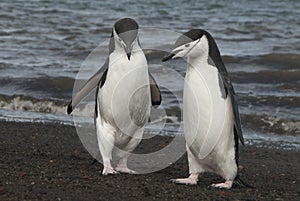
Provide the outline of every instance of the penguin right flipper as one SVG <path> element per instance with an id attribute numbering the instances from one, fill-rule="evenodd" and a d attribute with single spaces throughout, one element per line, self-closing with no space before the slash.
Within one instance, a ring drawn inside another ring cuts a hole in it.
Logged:
<path id="1" fill-rule="evenodd" d="M 241 122 L 239 110 L 237 101 L 237 97 L 233 88 L 232 83 L 228 75 L 229 74 L 220 73 L 224 83 L 225 88 L 230 97 L 233 112 L 234 120 L 234 125 L 235 133 L 234 131 L 235 137 L 239 138 L 243 146 L 244 144 L 244 140 L 241 127 Z"/>
<path id="2" fill-rule="evenodd" d="M 161 93 L 158 86 L 157 85 L 157 84 L 152 75 L 149 73 L 150 90 L 151 94 L 151 98 L 152 106 L 159 106 L 161 103 Z"/>
<path id="3" fill-rule="evenodd" d="M 229 95 L 231 102 L 233 112 L 234 120 L 235 137 L 239 138 L 243 146 L 244 144 L 244 140 L 242 131 L 241 126 L 241 122 L 238 105 L 236 95 L 231 81 L 225 66 L 223 62 L 219 51 L 216 43 L 210 34 L 205 35 L 207 36 L 211 43 L 210 46 L 211 44 L 212 51 L 211 49 L 211 54 L 208 59 L 208 63 L 209 63 L 217 68 L 222 81 L 225 88 L 226 94 L 226 96 Z"/>
<path id="4" fill-rule="evenodd" d="M 233 112 L 234 120 L 234 132 L 235 138 L 240 139 L 240 140 L 243 146 L 244 144 L 244 140 L 241 127 L 241 122 L 239 110 L 237 100 L 236 94 L 229 76 L 224 64 L 219 54 L 219 56 L 218 57 L 219 52 L 217 55 L 214 55 L 217 65 L 211 57 L 208 58 L 208 63 L 214 66 L 218 69 L 219 75 L 220 86 L 222 94 L 222 96 L 226 98 L 229 95 L 231 102 Z"/>
<path id="5" fill-rule="evenodd" d="M 94 89 L 98 86 L 100 80 L 107 70 L 108 68 L 108 59 L 107 59 L 103 66 L 91 77 L 77 93 L 77 94 L 74 95 L 72 99 L 68 105 L 67 110 L 67 114 L 71 114 L 74 109 L 81 101 L 84 98 Z"/>

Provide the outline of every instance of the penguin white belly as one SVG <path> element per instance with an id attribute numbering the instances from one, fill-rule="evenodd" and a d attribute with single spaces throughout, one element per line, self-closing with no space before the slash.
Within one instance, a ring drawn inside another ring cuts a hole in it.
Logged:
<path id="1" fill-rule="evenodd" d="M 110 56 L 110 64 L 105 83 L 99 90 L 97 99 L 98 103 L 99 116 L 105 123 L 98 126 L 103 131 L 107 130 L 106 128 L 111 127 L 109 130 L 114 130 L 114 133 L 104 132 L 99 132 L 100 135 L 114 135 L 114 144 L 125 151 L 132 151 L 138 144 L 142 137 L 144 124 L 148 121 L 150 114 L 150 97 L 149 78 L 146 58 L 141 51 L 138 51 L 133 53 L 129 61 L 124 53 L 120 58 L 120 54 L 113 52 Z"/>
<path id="2" fill-rule="evenodd" d="M 197 68 L 188 67 L 185 80 L 183 104 L 184 129 L 188 150 L 188 154 L 192 154 L 193 156 L 189 158 L 190 171 L 198 172 L 211 171 L 224 175 L 227 169 L 233 168 L 233 175 L 235 167 L 232 167 L 232 161 L 228 162 L 228 157 L 234 161 L 235 154 L 234 147 L 234 141 L 232 115 L 231 107 L 229 98 L 224 99 L 220 88 L 218 71 L 215 67 L 208 65 Z"/>

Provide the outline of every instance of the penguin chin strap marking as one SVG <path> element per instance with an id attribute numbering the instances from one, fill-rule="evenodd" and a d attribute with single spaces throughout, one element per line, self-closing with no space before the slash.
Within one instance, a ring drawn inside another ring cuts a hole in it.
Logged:
<path id="1" fill-rule="evenodd" d="M 200 42 L 200 38 L 198 41 L 198 42 L 189 49 L 186 54 L 183 55 L 183 57 L 186 57 L 187 54 Z"/>

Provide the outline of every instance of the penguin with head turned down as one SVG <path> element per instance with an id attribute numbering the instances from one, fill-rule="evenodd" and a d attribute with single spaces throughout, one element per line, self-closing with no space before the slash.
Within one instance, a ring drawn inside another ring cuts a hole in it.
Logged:
<path id="1" fill-rule="evenodd" d="M 136 173 L 127 167 L 127 160 L 131 153 L 141 141 L 145 125 L 149 118 L 151 105 L 156 106 L 160 104 L 161 100 L 160 92 L 155 81 L 148 71 L 148 64 L 144 53 L 140 46 L 138 35 L 138 25 L 136 21 L 130 18 L 124 18 L 117 21 L 114 25 L 111 38 L 109 44 L 109 55 L 103 67 L 94 75 L 90 78 L 82 88 L 72 99 L 67 109 L 67 113 L 70 114 L 80 101 L 90 93 L 96 87 L 95 108 L 95 120 L 97 137 L 99 149 L 102 157 L 104 168 L 102 172 L 103 175 L 114 174 L 118 172 L 129 173 Z M 113 168 L 111 162 L 113 155 L 117 155 L 120 159 L 115 169 Z"/>

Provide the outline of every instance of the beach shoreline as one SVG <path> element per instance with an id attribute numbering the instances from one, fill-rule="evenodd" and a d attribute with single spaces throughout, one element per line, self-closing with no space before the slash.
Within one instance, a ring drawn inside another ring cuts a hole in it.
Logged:
<path id="1" fill-rule="evenodd" d="M 91 165 L 93 159 L 82 145 L 76 133 L 75 127 L 56 124 L 1 122 L 0 136 L 1 150 L 0 200 L 139 200 L 143 199 L 150 200 L 177 200 L 181 199 L 190 200 L 298 200 L 300 195 L 300 177 L 299 150 L 290 150 L 259 148 L 253 146 L 241 147 L 240 154 L 240 177 L 257 188 L 251 189 L 236 183 L 231 190 L 214 189 L 207 187 L 213 182 L 223 181 L 221 177 L 214 174 L 206 173 L 200 176 L 198 185 L 194 186 L 177 185 L 168 181 L 173 178 L 188 176 L 188 168 L 186 154 L 173 164 L 162 170 L 148 174 L 134 175 L 122 174 L 110 176 L 101 176 L 102 164 Z M 170 141 L 172 137 L 156 136 L 149 141 L 142 142 L 138 148 L 139 152 L 148 151 Z"/>

